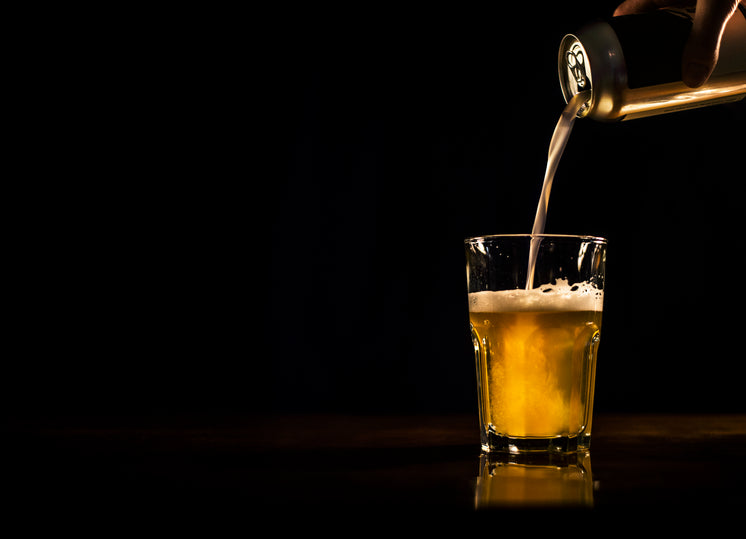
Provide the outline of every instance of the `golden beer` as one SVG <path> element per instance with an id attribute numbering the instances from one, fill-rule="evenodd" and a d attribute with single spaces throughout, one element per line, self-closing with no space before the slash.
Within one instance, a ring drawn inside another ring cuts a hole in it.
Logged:
<path id="1" fill-rule="evenodd" d="M 490 440 L 488 446 L 504 444 L 509 451 L 512 440 L 541 440 L 536 449 L 546 449 L 546 441 L 561 451 L 587 448 L 590 440 L 596 357 L 600 337 L 602 293 L 588 289 L 572 290 L 568 286 L 565 290 L 545 289 L 469 293 L 471 326 L 477 362 L 481 422 Z"/>

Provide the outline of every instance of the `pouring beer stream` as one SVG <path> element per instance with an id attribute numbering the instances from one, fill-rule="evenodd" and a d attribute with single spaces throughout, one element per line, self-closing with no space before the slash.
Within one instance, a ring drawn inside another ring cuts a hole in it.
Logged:
<path id="1" fill-rule="evenodd" d="M 549 200 L 553 179 L 578 114 L 590 98 L 591 92 L 585 91 L 576 94 L 571 98 L 563 111 L 555 128 L 549 147 L 547 165 L 541 193 L 538 204 L 532 231 L 526 287 L 527 291 L 533 289 L 534 276 L 536 260 L 541 239 L 540 235 L 544 233 Z"/>

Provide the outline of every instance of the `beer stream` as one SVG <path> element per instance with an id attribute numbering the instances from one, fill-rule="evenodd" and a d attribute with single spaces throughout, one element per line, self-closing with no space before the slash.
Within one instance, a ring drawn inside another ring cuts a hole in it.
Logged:
<path id="1" fill-rule="evenodd" d="M 578 112 L 585 106 L 591 91 L 584 91 L 573 96 L 568 103 L 563 111 L 555 128 L 549 147 L 547 165 L 541 193 L 534 222 L 530 247 L 526 286 L 527 290 L 533 289 L 534 274 L 538 251 L 541 241 L 541 236 L 544 232 L 549 199 L 554 176 L 567 143 Z"/>

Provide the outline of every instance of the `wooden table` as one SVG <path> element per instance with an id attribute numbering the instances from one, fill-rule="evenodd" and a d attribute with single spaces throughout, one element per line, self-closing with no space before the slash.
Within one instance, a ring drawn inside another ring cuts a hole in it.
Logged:
<path id="1" fill-rule="evenodd" d="M 8 430 L 5 484 L 16 509 L 51 507 L 143 508 L 147 507 L 236 508 L 253 518 L 284 513 L 290 525 L 294 515 L 306 513 L 334 515 L 355 513 L 452 515 L 525 514 L 526 508 L 553 511 L 578 511 L 591 515 L 631 510 L 668 512 L 679 514 L 746 510 L 746 415 L 597 415 L 589 461 L 534 462 L 505 459 L 490 463 L 480 458 L 476 420 L 473 415 L 417 416 L 296 415 L 260 417 L 100 418 L 69 418 L 52 421 L 14 421 Z"/>

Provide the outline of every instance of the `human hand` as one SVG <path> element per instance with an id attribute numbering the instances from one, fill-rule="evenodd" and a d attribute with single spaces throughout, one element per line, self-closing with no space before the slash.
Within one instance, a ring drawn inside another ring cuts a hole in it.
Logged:
<path id="1" fill-rule="evenodd" d="M 718 60 L 721 38 L 726 25 L 737 9 L 739 0 L 698 0 L 694 1 L 670 0 L 625 0 L 615 9 L 614 16 L 626 15 L 647 12 L 666 7 L 680 7 L 697 5 L 692 29 L 682 56 L 682 78 L 684 83 L 691 87 L 698 87 L 704 84 L 709 78 Z M 740 0 L 742 4 L 746 5 L 746 0 Z"/>

